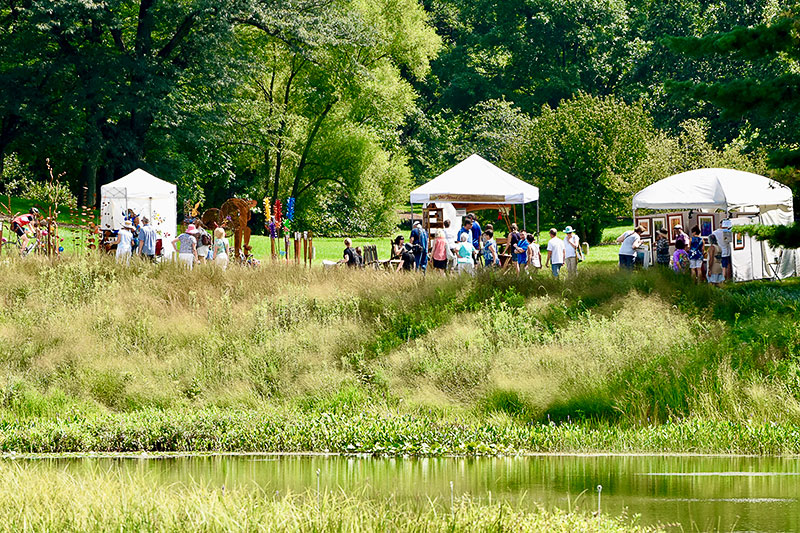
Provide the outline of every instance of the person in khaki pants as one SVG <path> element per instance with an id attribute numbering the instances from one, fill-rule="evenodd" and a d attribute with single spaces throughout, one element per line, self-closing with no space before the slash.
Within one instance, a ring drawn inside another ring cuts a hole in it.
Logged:
<path id="1" fill-rule="evenodd" d="M 565 251 L 565 262 L 569 276 L 575 276 L 577 273 L 577 259 L 580 252 L 580 240 L 571 226 L 567 226 L 564 231 L 566 235 L 564 239 Z"/>

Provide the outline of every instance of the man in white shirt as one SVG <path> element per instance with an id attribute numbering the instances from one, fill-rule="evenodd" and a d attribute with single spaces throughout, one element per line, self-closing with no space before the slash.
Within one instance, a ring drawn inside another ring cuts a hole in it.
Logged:
<path id="1" fill-rule="evenodd" d="M 564 239 L 565 253 L 565 262 L 569 276 L 571 277 L 577 275 L 577 261 L 579 253 L 580 240 L 571 226 L 567 226 L 564 231 L 566 235 Z"/>
<path id="2" fill-rule="evenodd" d="M 725 280 L 732 279 L 731 247 L 732 238 L 731 227 L 732 225 L 730 220 L 723 220 L 720 227 L 713 231 L 712 233 L 716 238 L 721 251 L 721 264 Z"/>
<path id="3" fill-rule="evenodd" d="M 551 228 L 549 232 L 551 237 L 548 243 L 547 248 L 548 254 L 546 264 L 550 266 L 554 277 L 558 277 L 560 270 L 564 263 L 566 250 L 563 240 L 557 238 L 557 231 L 555 228 Z"/>

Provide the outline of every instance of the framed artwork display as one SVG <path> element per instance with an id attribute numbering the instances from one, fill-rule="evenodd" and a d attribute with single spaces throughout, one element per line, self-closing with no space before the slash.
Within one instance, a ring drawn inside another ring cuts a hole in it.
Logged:
<path id="1" fill-rule="evenodd" d="M 667 216 L 668 229 L 669 233 L 670 244 L 675 244 L 676 240 L 675 235 L 675 226 L 679 225 L 683 226 L 683 214 L 671 214 Z"/>
<path id="2" fill-rule="evenodd" d="M 697 216 L 697 220 L 700 231 L 701 237 L 709 237 L 714 230 L 714 215 L 706 214 L 702 214 Z"/>
<path id="3" fill-rule="evenodd" d="M 651 235 L 651 219 L 648 217 L 637 217 L 635 225 L 637 226 L 640 225 L 644 227 L 645 229 L 641 236 L 646 237 Z"/>
<path id="4" fill-rule="evenodd" d="M 660 229 L 667 227 L 666 216 L 655 216 L 651 217 L 651 234 L 656 235 Z"/>
<path id="5" fill-rule="evenodd" d="M 745 247 L 745 239 L 743 233 L 734 233 L 733 236 L 734 240 L 733 245 L 734 250 L 743 250 Z"/>

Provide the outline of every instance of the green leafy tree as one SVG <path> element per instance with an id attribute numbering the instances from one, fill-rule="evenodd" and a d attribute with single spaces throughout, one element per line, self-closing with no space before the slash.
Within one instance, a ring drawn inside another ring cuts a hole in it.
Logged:
<path id="1" fill-rule="evenodd" d="M 797 140 L 800 133 L 800 77 L 797 67 L 800 56 L 800 13 L 795 9 L 786 12 L 770 24 L 762 24 L 752 27 L 737 27 L 727 32 L 713 34 L 700 38 L 672 38 L 669 42 L 674 49 L 690 57 L 734 58 L 757 64 L 772 63 L 781 67 L 779 73 L 772 72 L 738 78 L 723 78 L 716 82 L 700 83 L 693 81 L 673 82 L 669 86 L 674 92 L 687 94 L 698 100 L 710 102 L 720 108 L 723 116 L 733 120 L 746 121 L 752 134 L 749 144 L 766 148 L 769 152 L 769 165 L 785 171 L 774 174 L 793 189 L 796 201 L 795 212 L 800 205 L 796 202 L 800 194 L 800 182 L 794 169 L 800 167 L 800 147 Z"/>
<path id="2" fill-rule="evenodd" d="M 557 223 L 571 223 L 589 244 L 598 244 L 604 227 L 618 216 L 629 213 L 634 177 L 639 166 L 648 157 L 648 145 L 656 135 L 650 116 L 640 105 L 629 105 L 613 97 L 596 97 L 580 92 L 573 99 L 562 101 L 556 109 L 544 105 L 541 115 L 535 119 L 518 146 L 509 155 L 516 174 L 539 187 L 545 220 Z"/>
<path id="3" fill-rule="evenodd" d="M 250 41 L 261 57 L 248 83 L 242 86 L 231 109 L 226 144 L 236 164 L 252 174 L 251 190 L 256 196 L 295 197 L 297 218 L 317 228 L 325 227 L 332 231 L 386 231 L 393 223 L 392 211 L 408 187 L 408 172 L 399 142 L 399 131 L 408 113 L 413 109 L 416 93 L 407 78 L 419 79 L 427 74 L 430 62 L 441 42 L 427 22 L 425 12 L 415 0 L 384 0 L 373 2 L 356 0 L 331 3 L 316 28 L 318 34 L 304 43 L 290 45 L 265 33 L 250 35 Z M 333 217 L 320 217 L 314 212 L 333 209 Z"/>

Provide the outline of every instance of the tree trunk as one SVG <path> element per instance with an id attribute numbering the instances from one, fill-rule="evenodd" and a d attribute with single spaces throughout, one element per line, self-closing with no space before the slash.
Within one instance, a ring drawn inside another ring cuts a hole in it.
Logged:
<path id="1" fill-rule="evenodd" d="M 316 135 L 320 128 L 323 121 L 332 108 L 336 100 L 332 100 L 326 104 L 326 106 L 316 121 L 309 135 L 305 145 L 296 171 L 292 189 L 291 197 L 297 198 L 299 187 L 303 172 L 307 161 L 307 157 Z"/>

